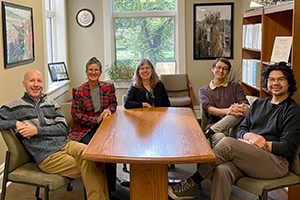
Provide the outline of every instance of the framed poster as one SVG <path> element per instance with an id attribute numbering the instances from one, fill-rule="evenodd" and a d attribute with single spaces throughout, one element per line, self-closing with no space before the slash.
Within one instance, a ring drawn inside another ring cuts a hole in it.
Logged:
<path id="1" fill-rule="evenodd" d="M 234 3 L 206 3 L 204 4 L 194 4 L 194 38 L 193 42 L 194 50 L 193 52 L 194 60 L 207 59 L 215 59 L 219 57 L 223 57 L 229 59 L 233 59 L 233 15 Z"/>
<path id="2" fill-rule="evenodd" d="M 7 68 L 29 63 L 34 61 L 34 47 L 33 24 L 33 17 L 32 8 L 5 2 L 2 2 L 2 23 L 3 27 L 4 59 L 4 67 Z"/>
<path id="3" fill-rule="evenodd" d="M 53 82 L 65 80 L 69 80 L 69 78 L 67 70 L 64 62 L 58 62 L 54 63 L 48 63 L 48 68 L 52 81 Z"/>

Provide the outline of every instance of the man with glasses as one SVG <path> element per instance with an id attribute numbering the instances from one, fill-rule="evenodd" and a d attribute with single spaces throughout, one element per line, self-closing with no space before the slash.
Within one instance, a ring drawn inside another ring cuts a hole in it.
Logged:
<path id="1" fill-rule="evenodd" d="M 231 128 L 235 128 L 235 133 L 238 125 L 245 116 L 249 108 L 249 103 L 245 96 L 242 86 L 238 83 L 233 81 L 227 81 L 226 78 L 229 74 L 231 69 L 231 63 L 227 59 L 223 58 L 217 58 L 212 65 L 213 80 L 207 85 L 199 89 L 199 95 L 200 101 L 205 112 L 208 118 L 208 124 L 205 128 L 206 132 L 206 136 L 211 145 L 212 149 L 224 136 L 229 136 L 229 132 Z"/>
<path id="2" fill-rule="evenodd" d="M 286 158 L 291 157 L 299 145 L 300 141 L 300 127 L 299 123 L 300 115 L 300 106 L 291 98 L 296 90 L 296 83 L 292 69 L 283 62 L 266 66 L 262 72 L 263 81 L 262 85 L 272 96 L 262 99 L 256 100 L 251 106 L 245 118 L 241 123 L 238 129 L 237 136 L 238 140 L 230 137 L 224 137 L 213 150 L 216 157 L 216 162 L 203 164 L 199 167 L 197 172 L 191 177 L 174 186 L 169 186 L 169 195 L 174 199 L 189 199 L 195 196 L 197 191 L 197 185 L 201 183 L 203 179 L 211 179 L 211 199 L 215 200 L 230 199 L 231 185 L 244 175 L 259 179 L 274 179 L 279 178 L 287 174 L 289 170 L 289 164 Z"/>

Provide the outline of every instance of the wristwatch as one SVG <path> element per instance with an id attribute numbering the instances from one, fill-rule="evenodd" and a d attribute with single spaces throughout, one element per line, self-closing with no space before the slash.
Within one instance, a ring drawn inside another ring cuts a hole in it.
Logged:
<path id="1" fill-rule="evenodd" d="M 76 16 L 76 20 L 79 26 L 80 25 L 82 27 L 90 27 L 94 22 L 95 18 L 94 14 L 91 10 L 84 8 L 86 9 L 83 9 L 79 10 Z"/>

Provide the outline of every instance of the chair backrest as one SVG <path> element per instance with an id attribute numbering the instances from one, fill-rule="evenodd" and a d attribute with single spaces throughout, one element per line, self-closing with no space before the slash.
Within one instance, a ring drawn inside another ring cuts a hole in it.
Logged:
<path id="1" fill-rule="evenodd" d="M 28 162 L 33 161 L 34 161 L 32 157 L 23 146 L 12 129 L 8 129 L 10 130 L 2 130 L 1 133 L 4 140 L 6 144 L 8 149 L 11 153 L 9 163 L 9 172 L 13 171 L 13 170 L 22 165 Z"/>
<path id="2" fill-rule="evenodd" d="M 189 88 L 188 83 L 189 85 L 188 75 L 186 74 L 162 74 L 161 76 L 160 74 L 160 79 L 163 83 L 167 91 L 169 97 L 178 97 L 189 96 Z"/>
<path id="3" fill-rule="evenodd" d="M 123 94 L 122 97 L 122 104 L 124 107 L 125 102 L 126 94 Z"/>
<path id="4" fill-rule="evenodd" d="M 300 175 L 300 157 L 299 159 L 300 155 L 300 144 L 290 160 L 289 161 L 289 165 L 290 171 L 294 172 L 295 174 Z"/>
<path id="5" fill-rule="evenodd" d="M 63 103 L 59 104 L 61 111 L 65 118 L 68 126 L 68 131 L 70 127 L 73 120 L 71 113 L 71 111 L 72 103 L 70 102 L 66 102 L 68 103 Z"/>

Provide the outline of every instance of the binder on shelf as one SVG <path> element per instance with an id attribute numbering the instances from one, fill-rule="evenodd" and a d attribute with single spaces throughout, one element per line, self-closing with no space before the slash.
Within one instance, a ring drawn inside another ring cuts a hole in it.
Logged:
<path id="1" fill-rule="evenodd" d="M 248 60 L 244 59 L 242 61 L 242 82 L 247 83 L 247 61 Z"/>
<path id="2" fill-rule="evenodd" d="M 253 60 L 253 66 L 252 64 L 253 72 L 253 83 L 252 81 L 253 86 L 258 88 L 259 86 L 260 88 L 260 82 L 261 78 L 260 76 L 261 68 L 261 64 L 260 60 Z"/>
<path id="3" fill-rule="evenodd" d="M 260 75 L 261 65 L 261 61 L 256 59 L 243 59 L 242 62 L 242 81 L 247 84 L 254 87 L 260 87 L 260 79 L 261 81 Z"/>
<path id="4" fill-rule="evenodd" d="M 244 48 L 256 50 L 261 50 L 261 40 L 262 36 L 261 34 L 262 24 L 260 23 L 256 23 L 258 24 L 247 24 L 243 25 L 243 34 L 242 47 Z"/>

